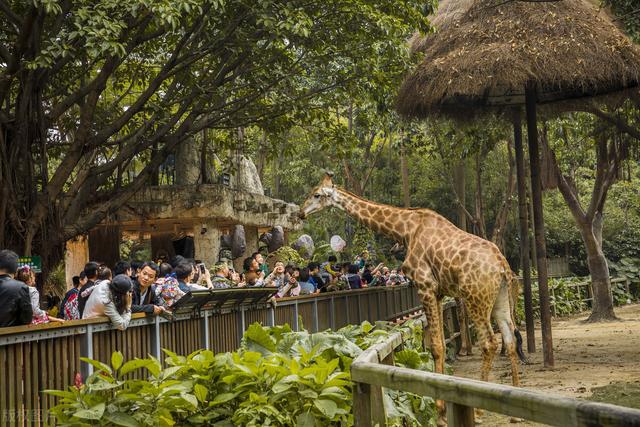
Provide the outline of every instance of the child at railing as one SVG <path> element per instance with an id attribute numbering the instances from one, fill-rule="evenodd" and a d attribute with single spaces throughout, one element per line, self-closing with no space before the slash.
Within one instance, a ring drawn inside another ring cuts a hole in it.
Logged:
<path id="1" fill-rule="evenodd" d="M 16 279 L 25 283 L 29 288 L 32 309 L 33 313 L 32 324 L 36 324 L 49 323 L 50 321 L 57 322 L 64 322 L 64 320 L 53 316 L 49 316 L 46 311 L 42 310 L 40 307 L 40 296 L 36 286 L 35 272 L 27 265 L 26 265 L 19 268 L 16 275 Z"/>

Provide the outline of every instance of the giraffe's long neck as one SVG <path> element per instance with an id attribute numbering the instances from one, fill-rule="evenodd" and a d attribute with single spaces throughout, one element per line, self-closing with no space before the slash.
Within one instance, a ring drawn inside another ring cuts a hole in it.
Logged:
<path id="1" fill-rule="evenodd" d="M 412 221 L 410 221 L 411 211 L 404 209 L 387 205 L 375 203 L 364 199 L 346 191 L 341 189 L 337 189 L 337 207 L 344 210 L 348 214 L 369 228 L 377 232 L 385 234 L 399 242 L 406 242 L 413 231 Z"/>

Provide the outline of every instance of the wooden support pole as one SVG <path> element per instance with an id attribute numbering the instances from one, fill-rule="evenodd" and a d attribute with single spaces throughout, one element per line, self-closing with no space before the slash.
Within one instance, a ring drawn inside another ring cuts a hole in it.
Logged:
<path id="1" fill-rule="evenodd" d="M 528 84 L 525 89 L 525 96 L 529 152 L 534 225 L 535 233 L 535 242 L 538 272 L 539 297 L 544 363 L 544 367 L 554 367 L 554 362 L 551 323 L 550 300 L 549 296 L 545 234 L 540 173 L 540 159 L 537 128 L 536 105 L 536 84 Z"/>
<path id="2" fill-rule="evenodd" d="M 531 278 L 529 238 L 529 220 L 528 215 L 524 160 L 524 152 L 522 138 L 521 112 L 518 108 L 513 115 L 514 139 L 516 162 L 519 220 L 521 266 L 523 273 L 523 287 L 526 329 L 527 343 L 527 352 L 532 353 L 536 352 L 535 343 L 535 330 L 534 319 L 531 284 Z"/>
<path id="3" fill-rule="evenodd" d="M 447 423 L 448 427 L 475 427 L 474 409 L 470 407 L 449 402 L 446 402 Z"/>

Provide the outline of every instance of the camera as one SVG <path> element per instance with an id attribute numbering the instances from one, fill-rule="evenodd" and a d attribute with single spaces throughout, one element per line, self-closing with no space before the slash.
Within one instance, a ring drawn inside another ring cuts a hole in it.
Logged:
<path id="1" fill-rule="evenodd" d="M 197 264 L 197 265 L 201 274 L 204 274 L 205 270 L 205 265 L 204 263 L 201 263 Z"/>

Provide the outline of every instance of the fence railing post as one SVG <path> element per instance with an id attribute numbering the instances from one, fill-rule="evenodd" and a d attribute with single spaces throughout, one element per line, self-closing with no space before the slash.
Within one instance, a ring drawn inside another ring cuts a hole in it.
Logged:
<path id="1" fill-rule="evenodd" d="M 268 311 L 270 326 L 276 326 L 275 314 L 276 308 L 272 305 L 270 305 L 269 308 L 269 313 Z"/>
<path id="2" fill-rule="evenodd" d="M 317 332 L 319 331 L 318 310 L 317 298 L 313 298 L 312 315 L 313 318 L 312 321 L 313 322 L 312 327 L 312 332 Z"/>
<path id="3" fill-rule="evenodd" d="M 93 346 L 93 325 L 90 324 L 86 325 L 86 330 L 85 334 L 81 337 L 81 356 L 86 357 L 90 359 L 94 359 Z M 93 366 L 88 363 L 82 362 L 81 367 L 81 373 L 83 380 L 84 380 L 93 373 Z"/>
<path id="4" fill-rule="evenodd" d="M 202 323 L 201 342 L 204 349 L 209 350 L 211 349 L 210 340 L 209 312 L 203 309 L 202 314 Z"/>
<path id="5" fill-rule="evenodd" d="M 296 300 L 294 304 L 294 318 L 292 324 L 293 322 L 293 330 L 297 332 L 299 329 L 298 319 L 299 315 L 298 305 L 298 301 Z"/>
<path id="6" fill-rule="evenodd" d="M 356 427 L 368 427 L 383 426 L 386 424 L 383 401 L 382 387 L 380 386 L 363 383 L 354 383 L 353 388 L 353 403 L 354 421 Z"/>
<path id="7" fill-rule="evenodd" d="M 448 427 L 475 427 L 474 409 L 470 407 L 449 402 L 446 402 L 446 406 L 447 422 Z"/>

